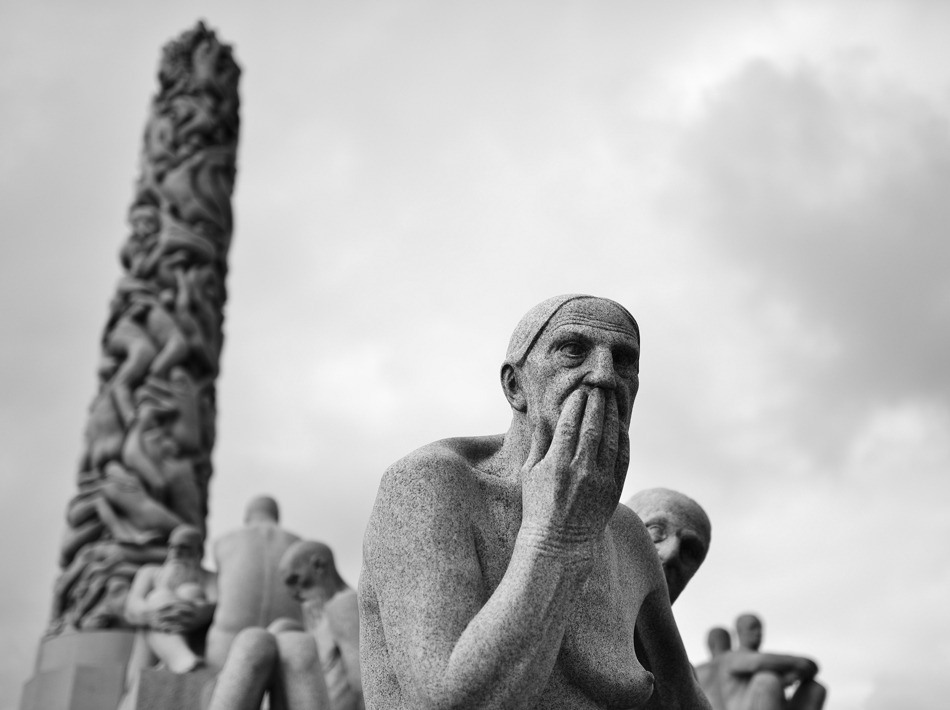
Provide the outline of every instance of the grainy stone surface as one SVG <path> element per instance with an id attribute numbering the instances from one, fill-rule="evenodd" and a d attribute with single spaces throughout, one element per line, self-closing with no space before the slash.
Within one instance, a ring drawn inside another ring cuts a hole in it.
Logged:
<path id="1" fill-rule="evenodd" d="M 262 496 L 251 500 L 246 509 L 244 526 L 221 536 L 214 542 L 213 553 L 217 573 L 218 601 L 206 644 L 205 658 L 210 667 L 219 669 L 223 665 L 232 642 L 237 633 L 247 627 L 266 627 L 278 618 L 288 618 L 302 623 L 300 604 L 292 598 L 279 574 L 280 560 L 288 548 L 299 540 L 298 536 L 279 526 L 279 507 L 273 498 Z"/>
<path id="2" fill-rule="evenodd" d="M 626 309 L 609 300 L 573 295 L 551 298 L 531 310 L 516 327 L 501 372 L 502 388 L 513 412 L 507 434 L 443 440 L 417 450 L 390 467 L 383 478 L 364 541 L 364 560 L 360 583 L 361 657 L 366 704 L 371 710 L 413 708 L 708 708 L 692 673 L 675 624 L 657 553 L 643 524 L 631 510 L 618 504 L 629 461 L 628 427 L 639 382 L 639 328 Z"/>

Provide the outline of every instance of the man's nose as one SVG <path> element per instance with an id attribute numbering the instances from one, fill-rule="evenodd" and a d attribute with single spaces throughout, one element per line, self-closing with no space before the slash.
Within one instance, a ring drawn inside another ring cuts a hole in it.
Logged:
<path id="1" fill-rule="evenodd" d="M 609 349 L 603 348 L 598 348 L 591 355 L 592 360 L 591 367 L 586 379 L 590 385 L 607 389 L 613 389 L 616 385 L 616 372 L 614 366 L 613 356 Z"/>

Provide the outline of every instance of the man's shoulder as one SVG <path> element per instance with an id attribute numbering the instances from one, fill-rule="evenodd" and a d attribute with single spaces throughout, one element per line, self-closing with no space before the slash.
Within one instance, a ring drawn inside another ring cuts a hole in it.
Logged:
<path id="1" fill-rule="evenodd" d="M 391 465 L 384 475 L 383 484 L 404 483 L 418 480 L 437 481 L 444 479 L 456 480 L 474 477 L 476 466 L 493 448 L 497 450 L 501 437 L 460 437 L 443 439 L 418 448 Z"/>

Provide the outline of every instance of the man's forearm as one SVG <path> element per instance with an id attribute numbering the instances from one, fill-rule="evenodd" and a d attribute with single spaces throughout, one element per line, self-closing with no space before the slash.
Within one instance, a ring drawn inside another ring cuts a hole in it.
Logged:
<path id="1" fill-rule="evenodd" d="M 455 645 L 444 671 L 433 677 L 422 679 L 421 697 L 414 700 L 422 707 L 457 708 L 479 707 L 488 709 L 520 707 L 535 700 L 548 682 L 558 656 L 572 601 L 590 573 L 591 563 L 589 552 L 578 546 L 572 549 L 551 542 L 550 537 L 529 528 L 522 528 L 516 541 L 511 559 L 502 581 L 487 602 L 469 623 Z"/>

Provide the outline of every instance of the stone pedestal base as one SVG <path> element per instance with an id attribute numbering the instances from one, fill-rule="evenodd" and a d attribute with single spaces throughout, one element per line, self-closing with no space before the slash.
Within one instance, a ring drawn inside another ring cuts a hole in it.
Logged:
<path id="1" fill-rule="evenodd" d="M 176 674 L 166 670 L 144 669 L 137 674 L 127 694 L 118 710 L 201 710 L 207 706 L 214 686 L 214 673 L 206 669 L 202 669 L 185 674 Z"/>
<path id="2" fill-rule="evenodd" d="M 124 689 L 128 662 L 136 633 L 122 630 L 69 633 L 41 641 L 34 676 L 25 684 L 19 710 L 112 710 L 117 707 Z"/>

